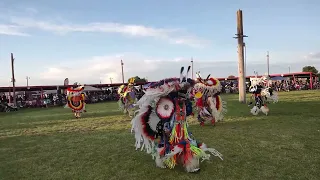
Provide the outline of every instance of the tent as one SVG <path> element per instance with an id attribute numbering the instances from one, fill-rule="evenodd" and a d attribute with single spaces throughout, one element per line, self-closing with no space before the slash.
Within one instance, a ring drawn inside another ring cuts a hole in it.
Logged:
<path id="1" fill-rule="evenodd" d="M 47 94 L 57 94 L 57 90 L 45 90 L 44 93 Z"/>
<path id="2" fill-rule="evenodd" d="M 288 79 L 287 78 L 280 76 L 275 76 L 277 77 L 272 77 L 271 80 L 274 81 L 280 81 Z"/>
<path id="3" fill-rule="evenodd" d="M 101 89 L 90 86 L 84 86 L 84 92 L 88 92 L 99 91 L 104 91 Z"/>

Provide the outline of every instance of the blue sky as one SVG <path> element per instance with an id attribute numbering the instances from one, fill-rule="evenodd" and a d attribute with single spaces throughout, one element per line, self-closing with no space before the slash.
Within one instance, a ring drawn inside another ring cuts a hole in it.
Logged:
<path id="1" fill-rule="evenodd" d="M 232 38 L 236 32 L 236 12 L 239 8 L 243 10 L 244 24 L 244 33 L 249 36 L 245 41 L 247 45 L 247 74 L 251 75 L 255 70 L 262 74 L 266 73 L 266 51 L 270 51 L 271 73 L 288 73 L 289 66 L 292 71 L 300 71 L 304 65 L 313 65 L 320 69 L 320 23 L 320 1 L 314 0 L 290 0 L 261 2 L 250 0 L 211 1 L 207 0 L 198 1 L 184 0 L 169 1 L 141 0 L 130 1 L 126 0 L 66 0 L 62 1 L 28 0 L 1 0 L 0 5 L 0 59 L 1 67 L 0 86 L 8 86 L 10 79 L 10 52 L 15 54 L 16 80 L 18 85 L 26 85 L 25 77 L 30 76 L 30 85 L 51 84 L 62 84 L 66 76 L 71 80 L 89 84 L 102 82 L 109 83 L 111 77 L 115 83 L 121 81 L 121 72 L 120 59 L 123 59 L 126 79 L 136 75 L 155 80 L 173 76 L 178 76 L 180 67 L 190 65 L 190 57 L 194 57 L 194 71 L 200 70 L 204 74 L 211 74 L 216 77 L 224 77 L 230 75 L 237 75 L 237 41 Z"/>

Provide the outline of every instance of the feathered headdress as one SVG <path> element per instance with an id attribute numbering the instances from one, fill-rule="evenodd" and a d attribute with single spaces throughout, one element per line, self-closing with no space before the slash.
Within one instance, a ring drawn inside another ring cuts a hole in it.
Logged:
<path id="1" fill-rule="evenodd" d="M 135 81 L 135 78 L 133 77 L 128 80 L 128 85 L 134 85 Z"/>
<path id="2" fill-rule="evenodd" d="M 150 84 L 149 88 L 153 89 L 162 87 L 167 86 L 171 86 L 176 85 L 177 87 L 176 91 L 177 90 L 181 90 L 179 89 L 186 87 L 184 86 L 189 85 L 193 86 L 195 83 L 195 81 L 193 79 L 189 78 L 189 74 L 191 66 L 189 66 L 186 74 L 183 74 L 184 70 L 184 67 L 181 67 L 180 72 L 180 78 L 170 78 L 164 79 L 154 83 Z"/>
<path id="3" fill-rule="evenodd" d="M 202 97 L 203 94 L 215 94 L 221 91 L 221 87 L 222 88 L 219 80 L 215 78 L 209 76 L 212 74 L 209 74 L 206 79 L 203 79 L 200 74 L 200 72 L 196 72 L 196 76 L 197 78 L 196 83 L 194 87 L 195 91 L 197 91 L 196 98 Z"/>
<path id="4" fill-rule="evenodd" d="M 153 100 L 162 96 L 165 96 L 172 92 L 180 92 L 183 94 L 190 92 L 195 83 L 194 79 L 189 78 L 189 72 L 191 68 L 191 66 L 189 66 L 186 74 L 183 74 L 184 70 L 184 67 L 181 67 L 180 72 L 180 77 L 178 78 L 170 78 L 161 80 L 157 82 L 151 83 L 148 88 L 144 91 L 145 93 L 143 97 L 139 100 L 137 104 L 142 105 L 144 104 L 148 104 Z"/>
<path id="5" fill-rule="evenodd" d="M 67 88 L 67 95 L 70 96 L 76 96 L 80 95 L 83 91 L 85 87 L 84 85 L 80 85 L 79 82 L 77 85 L 79 86 L 75 88 L 71 87 Z"/>
<path id="6" fill-rule="evenodd" d="M 259 78 L 258 77 L 252 78 L 250 78 L 251 84 L 251 86 L 255 86 L 259 84 L 266 84 L 270 79 L 270 77 L 268 76 L 263 76 Z"/>

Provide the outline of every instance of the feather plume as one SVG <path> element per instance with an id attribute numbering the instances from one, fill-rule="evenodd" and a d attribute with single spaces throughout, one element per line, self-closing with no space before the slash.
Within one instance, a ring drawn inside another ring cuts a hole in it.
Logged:
<path id="1" fill-rule="evenodd" d="M 183 75 L 184 67 L 181 67 L 180 74 L 180 81 L 181 83 L 183 79 Z"/>

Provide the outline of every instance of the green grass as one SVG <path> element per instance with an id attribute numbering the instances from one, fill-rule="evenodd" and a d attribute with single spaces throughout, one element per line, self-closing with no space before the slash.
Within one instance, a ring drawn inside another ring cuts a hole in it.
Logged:
<path id="1" fill-rule="evenodd" d="M 301 92 L 279 93 L 280 102 L 276 104 L 270 104 L 270 116 L 259 115 L 255 117 L 250 114 L 248 106 L 237 103 L 237 95 L 223 95 L 228 104 L 228 112 L 224 122 L 220 123 L 215 127 L 209 126 L 201 127 L 191 118 L 191 130 L 197 139 L 206 143 L 210 147 L 214 147 L 224 155 L 224 161 L 215 158 L 211 161 L 201 163 L 201 171 L 198 175 L 184 172 L 182 168 L 171 169 L 159 169 L 155 167 L 155 162 L 145 152 L 135 151 L 134 138 L 130 132 L 130 119 L 118 112 L 116 103 L 89 104 L 87 108 L 88 112 L 84 114 L 82 119 L 75 119 L 69 109 L 60 107 L 44 109 L 27 109 L 12 113 L 0 113 L 0 179 L 12 180 L 17 179 L 108 179 L 112 180 L 127 179 L 161 179 L 165 180 L 194 179 L 208 180 L 217 179 L 320 179 L 320 91 L 299 91 Z"/>

